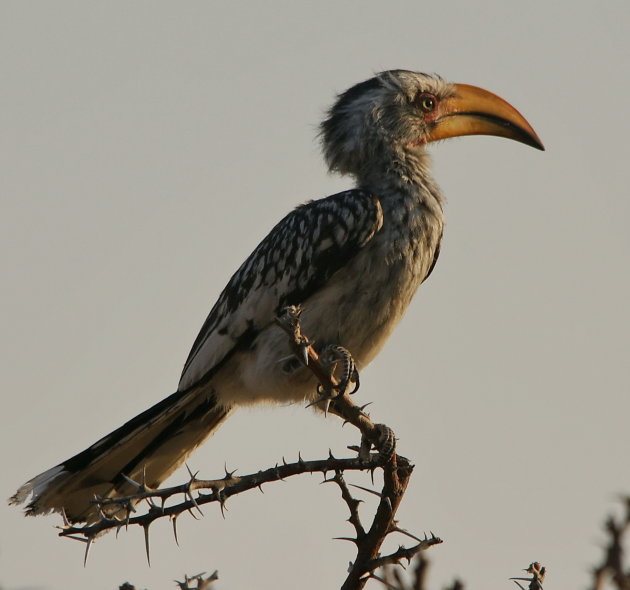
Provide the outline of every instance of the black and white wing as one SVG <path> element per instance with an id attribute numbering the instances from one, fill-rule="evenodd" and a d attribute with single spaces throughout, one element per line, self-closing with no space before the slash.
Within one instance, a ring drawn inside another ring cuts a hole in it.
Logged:
<path id="1" fill-rule="evenodd" d="M 207 381 L 234 352 L 249 345 L 262 329 L 274 322 L 279 311 L 286 306 L 299 304 L 325 285 L 332 275 L 343 267 L 382 228 L 383 218 L 380 200 L 366 191 L 355 189 L 302 205 L 291 212 L 274 227 L 232 277 L 209 314 L 194 344 L 184 367 L 178 390 L 183 391 Z"/>

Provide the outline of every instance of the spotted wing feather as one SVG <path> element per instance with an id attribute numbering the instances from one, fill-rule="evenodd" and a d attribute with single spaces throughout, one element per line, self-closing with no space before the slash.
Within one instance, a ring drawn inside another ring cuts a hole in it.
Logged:
<path id="1" fill-rule="evenodd" d="M 273 322 L 279 311 L 285 306 L 299 304 L 325 285 L 332 275 L 344 267 L 383 225 L 382 210 L 378 199 L 366 191 L 355 189 L 302 205 L 283 218 L 263 240 L 232 277 L 209 314 L 194 344 L 184 367 L 179 386 L 180 391 L 194 387 L 211 377 L 226 359 L 239 349 L 248 345 L 264 327 Z"/>

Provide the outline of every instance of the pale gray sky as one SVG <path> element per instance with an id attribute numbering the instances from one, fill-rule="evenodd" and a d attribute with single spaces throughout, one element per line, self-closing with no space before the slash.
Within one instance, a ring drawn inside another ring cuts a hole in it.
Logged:
<path id="1" fill-rule="evenodd" d="M 400 452 L 416 462 L 416 473 L 400 514 L 403 525 L 416 533 L 432 530 L 447 542 L 431 551 L 433 588 L 461 576 L 471 588 L 510 589 L 508 578 L 536 559 L 548 566 L 549 588 L 584 588 L 590 566 L 600 557 L 600 525 L 620 492 L 630 492 L 628 415 L 630 384 L 628 335 L 630 331 L 628 119 L 629 2 L 320 2 L 315 3 L 109 2 L 0 2 L 0 104 L 2 315 L 1 498 L 8 498 L 24 480 L 70 456 L 175 389 L 184 359 L 205 315 L 232 272 L 279 218 L 298 203 L 349 187 L 349 180 L 326 175 L 315 137 L 317 124 L 336 93 L 382 69 L 406 68 L 439 73 L 450 80 L 482 86 L 505 97 L 529 119 L 548 149 L 544 153 L 498 138 L 463 138 L 433 147 L 435 174 L 448 198 L 447 228 L 440 262 L 382 355 L 364 372 L 359 400 L 373 402 L 373 416 L 396 430 Z M 0 584 L 4 588 L 115 588 L 125 580 L 150 589 L 169 588 L 184 575 L 219 569 L 222 588 L 334 588 L 340 584 L 353 548 L 330 538 L 350 533 L 338 491 L 305 476 L 229 501 L 226 521 L 210 506 L 203 521 L 181 518 L 178 549 L 165 522 L 153 527 L 151 568 L 146 567 L 141 530 L 99 539 L 84 570 L 81 544 L 56 538 L 57 517 L 29 519 L 0 501 Z M 356 432 L 297 407 L 239 411 L 189 462 L 207 478 L 221 474 L 224 463 L 244 474 L 298 454 L 313 459 L 357 442 Z"/>

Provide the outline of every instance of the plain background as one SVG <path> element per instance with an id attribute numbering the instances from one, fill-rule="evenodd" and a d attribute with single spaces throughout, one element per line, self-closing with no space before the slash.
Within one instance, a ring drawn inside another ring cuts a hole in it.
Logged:
<path id="1" fill-rule="evenodd" d="M 363 375 L 359 401 L 373 401 L 372 416 L 397 431 L 400 452 L 413 460 L 417 468 L 400 514 L 401 524 L 416 533 L 432 530 L 446 542 L 431 550 L 431 586 L 438 589 L 459 575 L 470 588 L 501 589 L 534 559 L 549 567 L 546 588 L 583 588 L 603 544 L 601 522 L 630 488 L 628 458 L 630 289 L 629 268 L 629 179 L 630 5 L 626 2 L 329 2 L 0 2 L 0 212 L 2 408 L 0 497 L 7 498 L 28 478 L 66 458 L 174 390 L 187 352 L 209 309 L 233 271 L 273 225 L 296 204 L 350 187 L 350 180 L 326 174 L 316 138 L 317 125 L 335 94 L 383 69 L 404 68 L 438 73 L 451 80 L 482 86 L 506 98 L 529 119 L 548 149 L 544 153 L 499 138 L 463 138 L 432 146 L 435 175 L 447 195 L 447 228 L 440 261 L 383 353 Z M 152 568 L 146 566 L 141 529 L 98 539 L 84 570 L 82 544 L 56 538 L 57 516 L 25 520 L 18 509 L 0 502 L 0 584 L 5 589 L 115 588 L 126 580 L 149 590 L 174 587 L 173 579 L 218 568 L 221 588 L 335 588 L 341 584 L 353 547 L 330 539 L 351 533 L 337 488 L 308 475 L 230 500 L 225 521 L 213 505 L 202 520 L 180 519 L 180 547 L 175 546 L 168 521 L 152 527 Z M 357 432 L 298 406 L 239 411 L 189 462 L 203 477 L 221 476 L 224 463 L 243 474 L 297 457 L 318 458 L 357 442 Z M 368 476 L 350 479 L 368 486 Z"/>

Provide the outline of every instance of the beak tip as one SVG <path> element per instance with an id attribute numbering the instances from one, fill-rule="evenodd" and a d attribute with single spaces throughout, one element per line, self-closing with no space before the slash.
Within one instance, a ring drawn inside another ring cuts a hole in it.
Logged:
<path id="1" fill-rule="evenodd" d="M 534 130 L 530 128 L 531 132 L 531 137 L 532 141 L 530 145 L 535 148 L 541 151 L 546 151 L 546 149 L 544 145 L 539 137 L 535 132 Z"/>
<path id="2" fill-rule="evenodd" d="M 524 130 L 525 132 L 522 137 L 519 141 L 529 146 L 541 151 L 545 151 L 545 147 L 544 145 L 536 133 L 531 128 L 528 130 Z"/>

